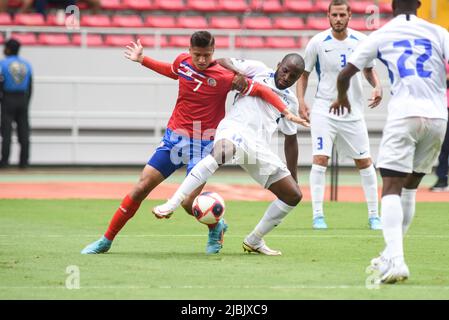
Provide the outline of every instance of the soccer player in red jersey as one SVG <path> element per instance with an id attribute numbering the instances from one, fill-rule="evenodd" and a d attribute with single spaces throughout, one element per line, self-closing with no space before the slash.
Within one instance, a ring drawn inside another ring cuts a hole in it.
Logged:
<path id="1" fill-rule="evenodd" d="M 291 113 L 276 94 L 266 87 L 243 77 L 221 66 L 213 60 L 214 46 L 214 38 L 208 31 L 198 31 L 192 35 L 190 43 L 189 53 L 180 54 L 172 64 L 162 62 L 143 56 L 143 49 L 139 41 L 126 48 L 125 57 L 157 72 L 163 75 L 179 81 L 179 90 L 176 105 L 167 125 L 167 129 L 160 146 L 156 150 L 143 170 L 139 181 L 124 199 L 114 215 L 105 234 L 98 240 L 90 244 L 80 252 L 84 254 L 95 254 L 107 252 L 110 248 L 115 236 L 134 215 L 142 202 L 154 188 L 171 175 L 176 170 L 187 164 L 187 174 L 204 157 L 208 155 L 213 146 L 213 140 L 216 128 L 225 114 L 225 102 L 228 92 L 232 90 L 238 90 L 243 94 L 261 97 L 282 112 L 288 120 L 303 124 L 305 121 Z M 223 222 L 209 227 L 209 236 L 206 253 L 218 253 L 221 247 L 226 226 Z M 183 208 L 192 215 L 192 202 L 205 185 L 199 187 L 187 198 L 182 203 Z"/>

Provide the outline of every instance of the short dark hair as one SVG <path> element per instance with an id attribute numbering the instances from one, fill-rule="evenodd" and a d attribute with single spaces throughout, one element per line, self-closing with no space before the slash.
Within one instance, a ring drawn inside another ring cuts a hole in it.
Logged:
<path id="1" fill-rule="evenodd" d="M 214 47 L 215 43 L 215 40 L 213 36 L 207 31 L 197 31 L 191 36 L 190 43 L 191 47 L 196 47 L 205 48 L 210 46 Z"/>
<path id="2" fill-rule="evenodd" d="M 346 5 L 347 7 L 348 12 L 352 11 L 348 1 L 346 0 L 332 0 L 330 4 L 329 3 L 328 12 L 332 11 L 331 10 L 332 5 L 333 6 Z"/>
<path id="3" fill-rule="evenodd" d="M 5 47 L 11 55 L 17 55 L 20 49 L 21 43 L 17 40 L 13 38 L 11 38 L 5 43 Z"/>

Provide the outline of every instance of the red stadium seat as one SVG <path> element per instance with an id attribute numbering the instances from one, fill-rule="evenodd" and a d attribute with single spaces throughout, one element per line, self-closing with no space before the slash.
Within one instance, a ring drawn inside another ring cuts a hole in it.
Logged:
<path id="1" fill-rule="evenodd" d="M 246 1 L 244 0 L 218 0 L 218 7 L 223 11 L 232 12 L 236 12 L 241 13 L 246 11 L 250 9 Z"/>
<path id="2" fill-rule="evenodd" d="M 143 47 L 155 47 L 156 45 L 156 37 L 152 35 L 142 35 L 138 37 L 140 40 Z M 165 36 L 161 36 L 160 39 L 160 47 L 166 47 L 167 45 L 167 39 Z"/>
<path id="3" fill-rule="evenodd" d="M 179 28 L 185 28 L 202 29 L 206 29 L 208 26 L 207 19 L 202 16 L 180 16 L 179 18 L 178 16 L 177 24 Z"/>
<path id="4" fill-rule="evenodd" d="M 119 27 L 130 27 L 132 28 L 137 27 L 142 27 L 144 26 L 140 16 L 136 15 L 114 15 L 112 18 L 112 26 Z"/>
<path id="5" fill-rule="evenodd" d="M 126 9 L 126 5 L 122 4 L 121 0 L 100 0 L 101 6 L 102 9 L 111 10 L 122 10 Z"/>
<path id="6" fill-rule="evenodd" d="M 151 1 L 149 0 L 123 0 L 123 5 L 128 9 L 140 11 L 151 10 L 153 10 L 155 7 Z"/>
<path id="7" fill-rule="evenodd" d="M 330 26 L 329 21 L 327 17 L 309 17 L 307 21 L 306 26 L 308 29 L 319 30 L 324 30 L 331 27 Z"/>
<path id="8" fill-rule="evenodd" d="M 383 13 L 392 13 L 393 11 L 392 6 L 390 2 L 384 2 L 379 4 L 380 12 Z"/>
<path id="9" fill-rule="evenodd" d="M 263 38 L 255 36 L 250 36 L 252 37 L 236 37 L 236 41 L 235 44 L 236 48 L 245 48 L 254 49 L 261 48 L 265 48 L 265 42 Z"/>
<path id="10" fill-rule="evenodd" d="M 71 44 L 71 42 L 67 34 L 40 34 L 38 37 L 38 42 L 40 45 L 61 46 L 66 46 Z"/>
<path id="11" fill-rule="evenodd" d="M 317 0 L 314 7 L 316 12 L 327 12 L 329 7 L 330 1 L 328 0 Z"/>
<path id="12" fill-rule="evenodd" d="M 5 12 L 1 13 L 0 14 L 0 25 L 12 25 L 12 20 L 11 16 L 7 13 Z"/>
<path id="13" fill-rule="evenodd" d="M 251 29 L 271 29 L 272 27 L 272 23 L 270 18 L 266 17 L 246 17 L 245 19 L 244 17 L 242 24 L 244 28 Z"/>
<path id="14" fill-rule="evenodd" d="M 198 11 L 211 12 L 220 10 L 220 9 L 217 4 L 216 0 L 187 0 L 187 9 L 192 10 Z"/>
<path id="15" fill-rule="evenodd" d="M 284 4 L 287 10 L 290 11 L 302 13 L 307 13 L 316 12 L 317 10 L 310 0 L 284 0 Z"/>
<path id="16" fill-rule="evenodd" d="M 145 25 L 146 27 L 159 28 L 176 28 L 177 26 L 174 16 L 147 16 L 145 20 Z"/>
<path id="17" fill-rule="evenodd" d="M 45 19 L 44 19 L 43 15 L 42 15 L 38 13 L 31 13 L 29 14 L 16 14 L 14 18 L 14 23 L 18 25 L 37 26 L 42 26 L 46 25 Z"/>
<path id="18" fill-rule="evenodd" d="M 128 45 L 133 41 L 135 42 L 135 40 L 133 36 L 131 35 L 106 35 L 105 42 L 106 45 L 111 46 L 115 46 L 124 47 Z"/>
<path id="19" fill-rule="evenodd" d="M 111 27 L 111 24 L 110 17 L 106 15 L 82 15 L 81 18 L 81 26 L 90 27 Z"/>
<path id="20" fill-rule="evenodd" d="M 52 26 L 64 26 L 65 24 L 66 18 L 65 14 L 64 16 L 60 18 L 54 14 L 52 14 L 47 16 L 47 25 Z"/>
<path id="21" fill-rule="evenodd" d="M 100 47 L 104 46 L 103 40 L 101 35 L 97 34 L 87 34 L 86 37 L 86 43 L 88 47 Z M 79 34 L 75 34 L 72 39 L 72 44 L 79 46 L 81 45 L 82 40 L 82 36 Z"/>
<path id="22" fill-rule="evenodd" d="M 190 36 L 171 36 L 169 40 L 167 45 L 170 47 L 177 47 L 188 48 L 190 45 Z"/>
<path id="23" fill-rule="evenodd" d="M 296 48 L 300 47 L 295 38 L 291 37 L 267 37 L 265 41 L 265 46 L 269 48 Z"/>
<path id="24" fill-rule="evenodd" d="M 229 37 L 225 36 L 216 36 L 215 39 L 215 47 L 218 48 L 229 48 L 230 44 L 230 40 Z"/>
<path id="25" fill-rule="evenodd" d="M 360 31 L 364 31 L 369 30 L 368 25 L 367 27 L 367 22 L 365 18 L 352 18 L 349 22 L 349 27 L 356 30 Z"/>
<path id="26" fill-rule="evenodd" d="M 284 6 L 282 6 L 279 0 L 252 0 L 251 3 L 251 9 L 254 10 L 260 10 L 264 12 L 271 13 L 277 13 L 284 12 L 285 10 Z"/>
<path id="27" fill-rule="evenodd" d="M 303 19 L 298 17 L 275 17 L 273 23 L 273 27 L 277 29 L 294 30 L 300 30 L 305 28 L 305 25 Z"/>
<path id="28" fill-rule="evenodd" d="M 0 33 L 0 44 L 3 44 L 5 41 L 5 37 L 4 39 L 3 33 Z"/>
<path id="29" fill-rule="evenodd" d="M 211 16 L 209 25 L 211 28 L 224 29 L 238 29 L 242 28 L 240 22 L 236 16 L 217 16 L 216 17 L 212 17 Z"/>
<path id="30" fill-rule="evenodd" d="M 358 13 L 362 14 L 366 13 L 366 8 L 369 6 L 375 5 L 373 1 L 352 1 L 350 2 L 351 10 L 354 13 Z"/>
<path id="31" fill-rule="evenodd" d="M 18 8 L 22 6 L 22 1 L 20 0 L 9 0 L 8 3 L 8 7 L 11 8 Z"/>
<path id="32" fill-rule="evenodd" d="M 183 11 L 185 8 L 184 2 L 181 0 L 155 0 L 154 5 L 155 3 L 155 9 L 165 10 L 170 11 Z"/>
<path id="33" fill-rule="evenodd" d="M 17 39 L 23 45 L 37 45 L 37 39 L 35 34 L 33 33 L 12 33 L 11 36 L 11 38 Z"/>

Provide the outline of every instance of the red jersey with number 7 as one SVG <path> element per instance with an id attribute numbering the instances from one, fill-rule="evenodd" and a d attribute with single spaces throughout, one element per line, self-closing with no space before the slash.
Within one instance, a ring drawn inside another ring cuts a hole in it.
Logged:
<path id="1" fill-rule="evenodd" d="M 216 129 L 219 123 L 225 117 L 225 105 L 227 94 L 232 88 L 232 82 L 235 74 L 214 61 L 206 70 L 200 71 L 194 67 L 190 54 L 184 53 L 176 58 L 172 66 L 172 71 L 179 76 L 179 89 L 177 102 L 173 112 L 169 120 L 167 127 L 172 130 L 178 130 L 178 134 L 182 134 L 182 130 L 189 134 L 189 136 L 195 139 L 201 139 L 197 132 L 193 137 L 193 123 L 201 124 L 201 137 L 204 131 L 212 129 Z M 209 136 L 204 139 L 213 139 L 213 137 Z"/>

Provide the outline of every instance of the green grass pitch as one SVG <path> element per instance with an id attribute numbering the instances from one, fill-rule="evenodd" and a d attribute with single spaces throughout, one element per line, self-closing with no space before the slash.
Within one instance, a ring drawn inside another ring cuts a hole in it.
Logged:
<path id="1" fill-rule="evenodd" d="M 365 268 L 384 246 L 381 232 L 368 230 L 365 204 L 345 203 L 326 203 L 327 220 L 330 230 L 316 231 L 311 229 L 311 203 L 300 204 L 266 239 L 269 246 L 282 250 L 283 256 L 273 257 L 244 254 L 241 247 L 242 239 L 258 222 L 268 203 L 228 201 L 226 217 L 229 227 L 222 252 L 210 257 L 204 253 L 208 229 L 180 210 L 169 220 L 157 220 L 149 212 L 155 201 L 146 201 L 133 219 L 129 222 L 116 239 L 109 253 L 100 255 L 80 255 L 81 248 L 102 235 L 119 202 L 115 200 L 0 200 L 0 299 L 275 299 L 449 299 L 449 232 L 449 203 L 418 203 L 415 220 L 405 241 L 406 258 L 412 277 L 402 284 L 367 289 Z M 79 271 L 79 289 L 70 289 L 74 274 L 68 273 L 68 267 Z"/>

